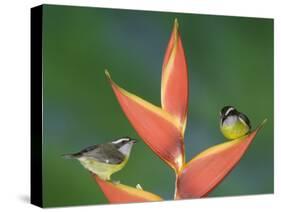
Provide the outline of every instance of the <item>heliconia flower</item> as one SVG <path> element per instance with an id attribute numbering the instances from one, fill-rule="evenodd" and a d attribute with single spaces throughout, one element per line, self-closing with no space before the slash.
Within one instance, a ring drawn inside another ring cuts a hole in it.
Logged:
<path id="1" fill-rule="evenodd" d="M 216 145 L 204 151 L 199 154 L 186 164 L 181 172 L 178 177 L 177 184 L 177 190 L 176 197 L 177 199 L 190 198 L 195 198 L 204 197 L 218 185 L 236 165 L 244 154 L 255 137 L 258 131 L 259 131 L 266 121 L 266 119 L 256 130 L 247 135 L 237 139 L 222 143 L 223 144 Z"/>
<path id="2" fill-rule="evenodd" d="M 184 132 L 186 123 L 188 102 L 188 80 L 187 65 L 184 51 L 179 30 L 179 25 L 177 19 L 175 19 L 173 29 L 168 45 L 164 58 L 162 69 L 161 94 L 161 101 L 163 110 L 168 112 L 177 118 L 182 128 L 182 135 Z"/>
<path id="3" fill-rule="evenodd" d="M 254 131 L 243 137 L 214 146 L 200 153 L 189 162 L 185 164 L 184 136 L 184 132 L 186 127 L 188 104 L 188 73 L 184 50 L 179 31 L 179 26 L 177 20 L 175 20 L 173 29 L 165 55 L 162 70 L 161 95 L 161 107 L 156 106 L 149 102 L 129 92 L 122 88 L 113 81 L 107 71 L 105 72 L 114 93 L 124 113 L 136 131 L 145 143 L 164 161 L 175 171 L 176 175 L 175 199 L 195 198 L 204 197 L 217 186 L 238 163 L 249 147 L 264 122 Z M 142 190 L 140 186 L 136 188 L 131 187 L 121 184 L 115 184 L 96 177 L 97 182 L 110 202 L 114 203 L 129 202 L 157 201 L 162 199 L 159 196 Z"/>
<path id="4" fill-rule="evenodd" d="M 136 188 L 125 185 L 118 183 L 114 183 L 107 181 L 103 180 L 95 175 L 94 176 L 94 177 L 96 181 L 102 190 L 104 194 L 110 203 L 121 203 L 136 202 L 159 201 L 164 200 L 160 197 L 152 193 L 142 190 L 138 183 L 136 187 Z"/>
<path id="5" fill-rule="evenodd" d="M 168 164 L 176 171 L 180 170 L 184 163 L 184 149 L 182 139 L 181 129 L 175 117 L 158 107 L 123 89 L 113 82 L 108 72 L 106 70 L 106 74 L 119 103 L 125 114 L 134 128 L 147 145 L 162 159 Z"/>

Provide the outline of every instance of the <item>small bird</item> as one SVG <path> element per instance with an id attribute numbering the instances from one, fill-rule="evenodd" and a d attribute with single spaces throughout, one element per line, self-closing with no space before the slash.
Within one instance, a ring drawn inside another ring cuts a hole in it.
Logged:
<path id="1" fill-rule="evenodd" d="M 220 129 L 223 135 L 228 139 L 236 139 L 241 137 L 249 133 L 251 129 L 251 126 L 250 121 L 246 115 L 236 110 L 235 107 L 231 106 L 226 106 L 221 109 L 220 114 Z"/>
<path id="2" fill-rule="evenodd" d="M 82 165 L 88 170 L 93 173 L 97 175 L 104 180 L 110 180 L 110 176 L 114 173 L 122 169 L 126 164 L 129 158 L 131 150 L 133 146 L 137 141 L 128 137 L 124 137 L 119 139 L 118 139 L 105 144 L 99 144 L 88 147 L 84 149 L 79 152 L 72 154 L 66 154 L 62 156 L 67 159 L 75 159 L 79 160 Z"/>

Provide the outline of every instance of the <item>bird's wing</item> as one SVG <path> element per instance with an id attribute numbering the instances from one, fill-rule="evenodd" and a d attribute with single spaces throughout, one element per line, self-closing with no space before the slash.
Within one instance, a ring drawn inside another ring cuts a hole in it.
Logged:
<path id="1" fill-rule="evenodd" d="M 87 152 L 85 148 L 85 151 L 81 154 L 86 157 L 91 158 L 100 162 L 111 164 L 119 164 L 124 160 L 125 156 L 119 151 L 113 146 L 115 145 L 107 144 L 101 144 L 101 145 L 90 147 L 89 147 Z"/>
<path id="2" fill-rule="evenodd" d="M 250 121 L 246 115 L 242 113 L 240 113 L 239 116 L 244 120 L 245 120 L 246 123 L 249 127 L 251 130 L 251 126 Z"/>
<path id="3" fill-rule="evenodd" d="M 90 146 L 81 150 L 81 151 L 74 153 L 66 154 L 62 155 L 67 159 L 72 159 L 76 158 L 77 159 L 83 156 L 84 154 L 85 153 L 91 151 L 92 151 L 97 148 L 98 148 L 98 145 L 92 145 L 94 146 Z"/>

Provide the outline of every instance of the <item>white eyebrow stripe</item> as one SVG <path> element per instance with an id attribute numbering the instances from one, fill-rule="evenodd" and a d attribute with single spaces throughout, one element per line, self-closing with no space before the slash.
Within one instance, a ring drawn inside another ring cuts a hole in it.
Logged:
<path id="1" fill-rule="evenodd" d="M 231 111 L 235 110 L 233 107 L 231 107 L 226 111 L 225 116 L 227 116 Z"/>
<path id="2" fill-rule="evenodd" d="M 127 138 L 121 138 L 117 140 L 112 142 L 113 144 L 117 144 L 123 141 L 129 141 L 131 139 Z"/>

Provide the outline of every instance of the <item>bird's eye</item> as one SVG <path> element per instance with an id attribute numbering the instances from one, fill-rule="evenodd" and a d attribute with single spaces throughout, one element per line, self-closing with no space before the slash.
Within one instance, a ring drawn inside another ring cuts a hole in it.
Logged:
<path id="1" fill-rule="evenodd" d="M 126 140 L 124 140 L 123 139 L 122 144 L 124 144 L 128 141 Z"/>

